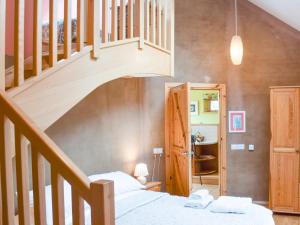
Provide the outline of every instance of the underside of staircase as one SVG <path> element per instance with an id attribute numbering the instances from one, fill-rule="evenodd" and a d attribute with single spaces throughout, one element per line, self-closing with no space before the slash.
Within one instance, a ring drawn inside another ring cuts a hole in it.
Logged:
<path id="1" fill-rule="evenodd" d="M 86 46 L 83 53 L 73 55 L 74 59 L 62 62 L 53 69 L 48 71 L 46 75 L 39 77 L 32 77 L 21 86 L 8 90 L 7 92 L 18 106 L 33 120 L 40 129 L 45 130 L 90 93 L 101 85 L 109 81 L 122 77 L 139 77 L 162 76 L 171 76 L 171 56 L 170 52 L 155 48 L 149 44 L 145 44 L 143 48 L 139 48 L 140 41 L 138 37 L 134 39 L 113 46 L 100 48 L 97 54 L 100 56 L 96 59 L 92 59 L 90 54 L 91 48 Z"/>

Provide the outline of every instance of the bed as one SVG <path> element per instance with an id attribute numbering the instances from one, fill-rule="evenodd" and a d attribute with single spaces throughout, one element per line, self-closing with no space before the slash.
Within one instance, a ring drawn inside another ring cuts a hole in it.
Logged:
<path id="1" fill-rule="evenodd" d="M 254 204 L 251 205 L 246 214 L 220 213 L 211 213 L 209 206 L 205 209 L 196 209 L 184 207 L 187 200 L 185 197 L 173 196 L 166 193 L 149 191 L 143 190 L 143 186 L 139 184 L 136 180 L 131 177 L 129 182 L 127 178 L 121 179 L 115 175 L 112 176 L 115 183 L 115 211 L 116 225 L 275 225 L 272 216 L 272 211 L 262 206 Z M 72 225 L 71 198 L 71 188 L 69 184 L 65 182 L 64 188 L 65 196 L 65 217 L 66 225 Z M 52 224 L 51 193 L 51 186 L 46 186 L 46 204 L 47 224 Z M 85 224 L 90 225 L 90 208 L 88 204 L 85 204 Z M 102 174 L 90 176 L 90 180 L 106 179 L 108 177 Z M 32 205 L 32 192 L 30 195 L 31 203 Z M 119 176 L 122 177 L 124 173 Z"/>

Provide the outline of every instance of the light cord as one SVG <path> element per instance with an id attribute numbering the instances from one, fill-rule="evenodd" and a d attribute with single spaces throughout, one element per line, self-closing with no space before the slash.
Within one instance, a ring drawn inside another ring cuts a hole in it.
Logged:
<path id="1" fill-rule="evenodd" d="M 159 155 L 158 168 L 158 177 L 160 180 L 160 164 L 161 158 L 161 154 Z"/>
<path id="2" fill-rule="evenodd" d="M 237 16 L 238 18 L 237 13 L 238 13 L 237 10 L 237 0 L 235 0 L 235 25 L 236 37 L 238 32 L 237 29 L 238 31 L 238 19 Z"/>
<path id="3" fill-rule="evenodd" d="M 156 162 L 156 154 L 154 154 L 154 162 L 152 172 L 152 179 L 151 177 L 152 183 L 154 181 L 154 177 Z"/>

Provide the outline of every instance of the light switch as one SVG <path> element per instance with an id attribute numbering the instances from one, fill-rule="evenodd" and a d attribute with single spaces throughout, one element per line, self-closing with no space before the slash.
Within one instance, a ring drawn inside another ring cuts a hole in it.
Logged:
<path id="1" fill-rule="evenodd" d="M 248 148 L 249 150 L 250 151 L 254 151 L 255 147 L 254 148 L 254 144 L 249 144 Z"/>
<path id="2" fill-rule="evenodd" d="M 231 150 L 235 150 L 242 151 L 245 149 L 245 145 L 243 144 L 231 144 Z"/>

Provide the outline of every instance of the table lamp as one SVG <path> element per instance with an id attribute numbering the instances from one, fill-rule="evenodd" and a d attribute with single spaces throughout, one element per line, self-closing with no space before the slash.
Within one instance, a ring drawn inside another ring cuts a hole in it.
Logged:
<path id="1" fill-rule="evenodd" d="M 147 165 L 144 163 L 141 163 L 137 164 L 135 168 L 134 175 L 141 184 L 146 184 L 146 180 L 147 182 L 146 176 L 150 175 L 149 174 L 148 172 Z"/>

